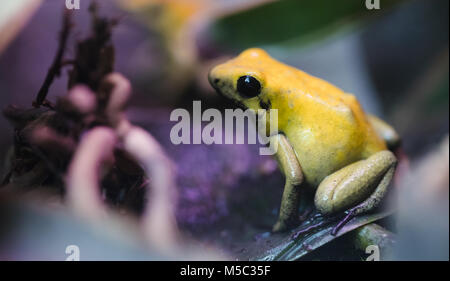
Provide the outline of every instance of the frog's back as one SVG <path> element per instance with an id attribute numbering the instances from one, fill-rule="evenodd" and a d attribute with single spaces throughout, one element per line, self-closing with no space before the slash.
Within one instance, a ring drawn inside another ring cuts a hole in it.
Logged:
<path id="1" fill-rule="evenodd" d="M 312 186 L 316 186 L 327 176 L 337 170 L 351 163 L 368 157 L 376 152 L 386 149 L 385 143 L 375 132 L 361 106 L 354 96 L 346 93 L 333 85 L 321 79 L 289 66 L 281 64 L 277 72 L 289 80 L 288 87 L 279 85 L 278 93 L 273 92 L 279 96 L 276 103 L 272 103 L 272 108 L 279 108 L 279 129 L 285 133 L 292 144 L 296 152 L 307 182 Z"/>

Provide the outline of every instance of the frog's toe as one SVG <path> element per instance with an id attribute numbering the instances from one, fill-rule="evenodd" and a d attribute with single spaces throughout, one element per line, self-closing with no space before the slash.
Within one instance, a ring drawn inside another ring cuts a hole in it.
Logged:
<path id="1" fill-rule="evenodd" d="M 331 235 L 335 236 L 341 228 L 345 226 L 348 222 L 356 216 L 356 208 L 353 208 L 346 212 L 346 213 L 345 217 L 341 219 L 337 225 L 332 229 L 331 234 Z"/>
<path id="2" fill-rule="evenodd" d="M 288 221 L 277 221 L 273 227 L 272 230 L 273 233 L 281 232 L 285 232 L 292 229 L 300 224 L 300 222 L 297 218 L 296 220 Z"/>
<path id="3" fill-rule="evenodd" d="M 275 233 L 279 232 L 283 232 L 287 230 L 287 226 L 283 223 L 279 221 L 272 227 L 272 232 Z"/>

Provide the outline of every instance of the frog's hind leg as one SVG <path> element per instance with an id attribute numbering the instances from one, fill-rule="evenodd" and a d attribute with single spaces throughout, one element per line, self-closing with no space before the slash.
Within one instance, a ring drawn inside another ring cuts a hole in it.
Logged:
<path id="1" fill-rule="evenodd" d="M 364 160 L 359 161 L 349 165 L 337 171 L 324 179 L 319 186 L 315 195 L 315 207 L 324 215 L 331 215 L 339 212 L 346 211 L 346 216 L 336 227 L 332 232 L 333 235 L 354 216 L 369 211 L 378 206 L 381 200 L 385 195 L 388 189 L 389 184 L 393 176 L 397 162 L 396 158 L 392 152 L 386 150 L 379 152 Z"/>

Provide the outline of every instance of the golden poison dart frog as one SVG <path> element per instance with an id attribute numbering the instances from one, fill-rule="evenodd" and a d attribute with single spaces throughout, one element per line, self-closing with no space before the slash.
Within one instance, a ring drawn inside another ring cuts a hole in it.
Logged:
<path id="1" fill-rule="evenodd" d="M 365 113 L 356 98 L 325 81 L 273 59 L 264 50 L 253 48 L 243 52 L 237 57 L 215 67 L 209 73 L 209 81 L 216 91 L 247 109 L 262 110 L 276 109 L 278 114 L 278 131 L 270 135 L 269 140 L 278 147 L 275 155 L 279 168 L 286 178 L 278 220 L 273 227 L 274 232 L 288 230 L 299 223 L 298 211 L 302 188 L 314 188 L 315 192 L 314 200 L 315 206 L 320 213 L 326 216 L 341 213 L 346 214 L 345 220 L 338 225 L 343 225 L 354 216 L 371 210 L 377 206 L 386 193 L 396 167 L 397 161 L 395 155 L 387 149 L 399 142 L 399 137 L 393 128 L 376 117 Z M 336 226 L 333 235 L 339 230 Z"/>

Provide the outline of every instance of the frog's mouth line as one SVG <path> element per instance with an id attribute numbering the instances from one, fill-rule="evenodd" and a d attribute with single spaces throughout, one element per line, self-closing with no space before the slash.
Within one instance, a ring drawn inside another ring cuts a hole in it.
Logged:
<path id="1" fill-rule="evenodd" d="M 246 109 L 247 111 L 248 107 L 244 105 L 241 101 L 235 100 L 234 99 L 232 100 L 235 105 L 245 111 Z M 222 93 L 218 87 L 215 87 L 213 83 L 211 83 L 212 86 L 219 95 L 227 100 L 231 100 L 227 96 Z M 256 118 L 255 123 L 257 129 L 259 127 L 258 123 L 260 122 L 258 118 Z M 262 102 L 261 98 L 260 101 L 261 102 Z M 283 134 L 285 133 L 283 132 L 282 132 Z M 269 103 L 270 105 L 270 100 Z M 267 111 L 267 108 L 266 109 Z"/>
<path id="2" fill-rule="evenodd" d="M 242 103 L 242 102 L 235 100 L 234 101 L 235 105 L 244 110 L 244 111 L 248 109 L 249 108 Z"/>
<path id="3" fill-rule="evenodd" d="M 249 108 L 240 101 L 236 100 L 232 100 L 233 103 L 239 108 L 240 108 L 245 111 L 246 110 Z M 217 90 L 216 90 L 219 94 L 219 95 L 228 100 L 231 100 L 221 92 Z"/>

